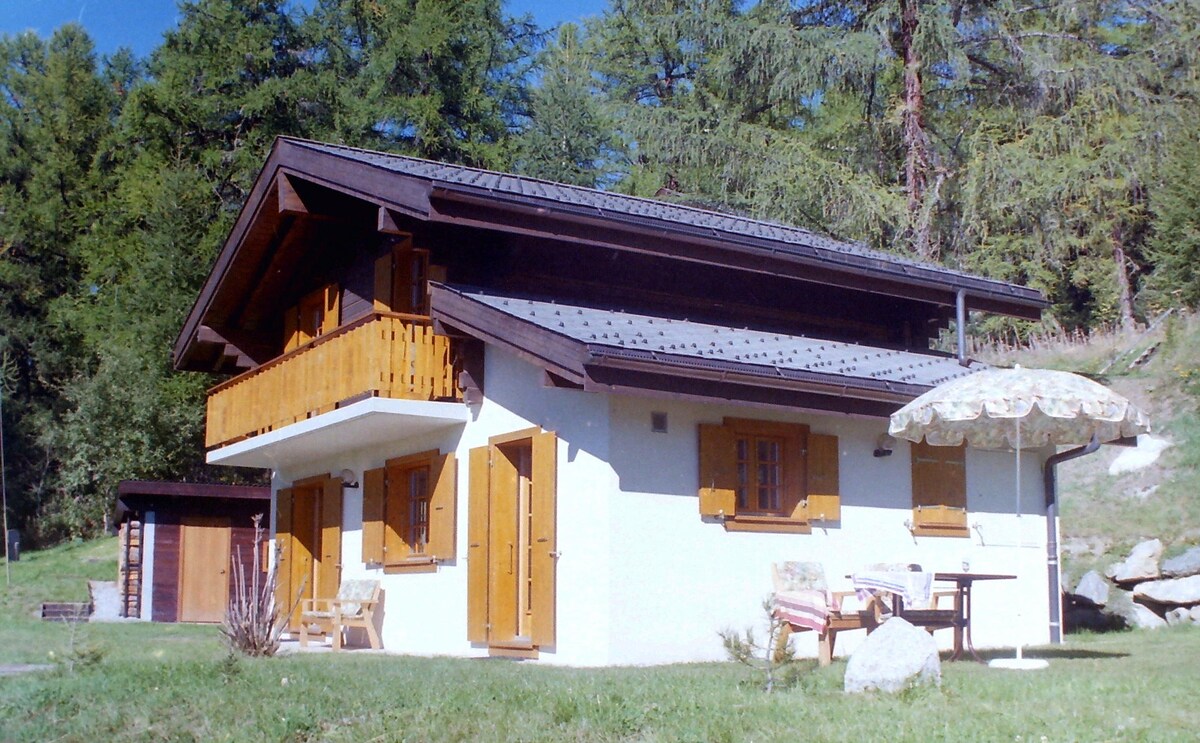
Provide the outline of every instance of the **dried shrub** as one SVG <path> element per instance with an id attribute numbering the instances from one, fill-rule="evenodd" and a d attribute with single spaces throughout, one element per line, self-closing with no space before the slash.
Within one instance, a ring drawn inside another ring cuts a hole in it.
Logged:
<path id="1" fill-rule="evenodd" d="M 230 649 L 251 657 L 273 656 L 279 649 L 281 636 L 286 626 L 286 619 L 292 612 L 282 613 L 276 601 L 277 575 L 282 553 L 277 549 L 269 569 L 264 572 L 261 563 L 264 530 L 261 526 L 262 514 L 253 516 L 254 532 L 252 572 L 247 576 L 239 549 L 234 565 L 234 591 L 220 630 Z M 288 609 L 295 610 L 295 603 Z"/>

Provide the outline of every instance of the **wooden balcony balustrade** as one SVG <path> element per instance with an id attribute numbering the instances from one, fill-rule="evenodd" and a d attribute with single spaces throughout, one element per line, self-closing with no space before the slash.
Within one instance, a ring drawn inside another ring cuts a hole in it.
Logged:
<path id="1" fill-rule="evenodd" d="M 370 397 L 382 397 L 413 400 L 461 400 L 448 337 L 435 335 L 428 317 L 376 312 L 321 336 L 288 353 L 212 388 L 208 393 L 207 408 L 206 446 L 211 448 L 256 435 L 335 409 L 341 404 Z"/>

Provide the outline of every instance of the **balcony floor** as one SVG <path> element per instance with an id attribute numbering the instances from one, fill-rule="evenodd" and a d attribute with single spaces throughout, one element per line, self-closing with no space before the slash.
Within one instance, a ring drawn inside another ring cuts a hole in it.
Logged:
<path id="1" fill-rule="evenodd" d="M 207 463 L 212 464 L 275 469 L 329 455 L 338 451 L 380 444 L 467 423 L 471 415 L 467 405 L 461 402 L 438 402 L 406 400 L 377 397 L 368 399 L 256 436 L 212 450 L 207 455 Z"/>

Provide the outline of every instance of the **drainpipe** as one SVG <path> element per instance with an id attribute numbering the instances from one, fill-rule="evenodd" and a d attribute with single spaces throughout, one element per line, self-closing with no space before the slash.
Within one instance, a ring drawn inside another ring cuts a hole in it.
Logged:
<path id="1" fill-rule="evenodd" d="M 1044 483 L 1046 514 L 1047 544 L 1047 561 L 1049 592 L 1050 622 L 1050 639 L 1052 644 L 1062 644 L 1062 602 L 1058 553 L 1058 508 L 1056 488 L 1056 466 L 1060 463 L 1090 454 L 1098 450 L 1100 446 L 1098 438 L 1094 435 L 1087 445 L 1055 454 L 1047 459 L 1044 469 Z"/>
<path id="2" fill-rule="evenodd" d="M 968 366 L 970 362 L 967 357 L 966 342 L 966 326 L 967 322 L 966 299 L 965 290 L 959 289 L 956 294 L 956 327 L 958 363 L 963 366 Z"/>

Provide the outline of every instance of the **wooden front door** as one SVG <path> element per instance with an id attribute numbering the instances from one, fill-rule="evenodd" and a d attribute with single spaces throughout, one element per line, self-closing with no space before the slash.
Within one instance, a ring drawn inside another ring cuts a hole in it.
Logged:
<path id="1" fill-rule="evenodd" d="M 485 643 L 495 650 L 528 650 L 555 645 L 556 492 L 556 435 L 539 431 L 494 438 L 489 446 L 472 451 L 468 570 L 469 640 Z"/>
<path id="2" fill-rule="evenodd" d="M 178 618 L 184 622 L 218 622 L 223 621 L 228 602 L 230 558 L 230 521 L 228 517 L 206 516 L 186 516 L 181 519 L 180 536 L 180 562 L 178 588 Z"/>
<path id="3" fill-rule="evenodd" d="M 299 608 L 306 599 L 335 597 L 340 584 L 342 511 L 342 482 L 340 478 L 320 477 L 297 482 L 293 487 L 280 490 L 277 495 L 276 547 L 280 554 L 277 578 L 277 603 L 281 613 L 289 614 L 288 630 L 298 630 Z"/>

